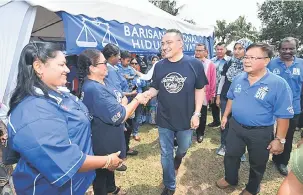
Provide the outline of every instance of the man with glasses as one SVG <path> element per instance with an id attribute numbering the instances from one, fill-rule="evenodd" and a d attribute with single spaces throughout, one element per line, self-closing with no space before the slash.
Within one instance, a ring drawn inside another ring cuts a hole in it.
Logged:
<path id="1" fill-rule="evenodd" d="M 303 80 L 303 59 L 295 57 L 297 51 L 298 43 L 296 39 L 291 37 L 287 37 L 282 40 L 279 44 L 278 51 L 279 49 L 279 57 L 272 60 L 268 65 L 268 69 L 275 74 L 280 76 L 286 80 L 290 87 L 292 91 L 293 95 L 293 100 L 292 100 L 294 111 L 294 117 L 290 121 L 288 131 L 286 138 L 286 141 L 283 154 L 278 155 L 274 155 L 272 159 L 277 168 L 282 175 L 287 176 L 288 172 L 287 166 L 290 158 L 290 154 L 292 150 L 292 145 L 294 133 L 296 128 L 301 110 L 300 102 L 301 92 Z"/>
<path id="2" fill-rule="evenodd" d="M 227 95 L 228 100 L 224 114 L 221 120 L 221 125 L 224 129 L 229 115 L 232 112 L 232 116 L 229 121 L 229 130 L 226 139 L 226 151 L 224 159 L 225 176 L 216 183 L 219 188 L 224 189 L 230 186 L 234 186 L 238 184 L 238 173 L 240 166 L 240 158 L 245 152 L 246 146 L 248 151 L 250 168 L 249 179 L 245 189 L 239 195 L 254 195 L 260 192 L 260 183 L 263 177 L 269 157 L 269 153 L 278 154 L 282 153 L 285 142 L 285 138 L 287 131 L 289 119 L 293 117 L 292 98 L 291 89 L 285 80 L 267 70 L 266 66 L 269 62 L 273 54 L 269 45 L 262 43 L 257 43 L 249 46 L 244 57 L 244 72 L 234 78 Z M 274 128 L 275 118 L 278 122 L 275 138 L 272 137 Z"/>
<path id="3" fill-rule="evenodd" d="M 178 30 L 172 29 L 166 31 L 162 38 L 162 49 L 166 58 L 157 63 L 154 70 L 151 87 L 145 94 L 151 98 L 157 96 L 158 100 L 157 116 L 156 121 L 158 126 L 161 151 L 161 162 L 163 170 L 163 182 L 165 187 L 161 195 L 170 195 L 174 194 L 176 186 L 176 175 L 182 160 L 191 144 L 192 136 L 192 131 L 199 126 L 199 119 L 203 101 L 205 95 L 204 90 L 204 86 L 208 84 L 201 61 L 183 54 L 183 47 L 184 45 L 182 33 Z M 176 137 L 178 145 L 175 157 L 174 156 L 174 137 Z"/>

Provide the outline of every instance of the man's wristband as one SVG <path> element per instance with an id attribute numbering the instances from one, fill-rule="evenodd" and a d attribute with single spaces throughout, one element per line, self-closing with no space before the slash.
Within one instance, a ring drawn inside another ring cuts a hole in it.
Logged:
<path id="1" fill-rule="evenodd" d="M 195 112 L 194 111 L 193 116 L 198 116 L 200 118 L 201 117 L 201 113 L 199 112 Z"/>

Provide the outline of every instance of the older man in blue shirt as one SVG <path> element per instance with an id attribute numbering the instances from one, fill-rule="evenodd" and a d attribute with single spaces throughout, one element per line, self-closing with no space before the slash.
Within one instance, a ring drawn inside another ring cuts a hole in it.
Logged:
<path id="1" fill-rule="evenodd" d="M 278 154 L 282 153 L 285 142 L 285 137 L 288 129 L 289 119 L 293 117 L 292 98 L 292 94 L 289 86 L 285 80 L 269 71 L 266 67 L 273 54 L 268 44 L 261 43 L 253 44 L 247 48 L 246 56 L 244 56 L 244 72 L 235 77 L 227 94 L 228 100 L 225 112 L 222 118 L 221 123 L 222 128 L 225 128 L 228 116 L 232 112 L 232 117 L 229 121 L 229 130 L 226 139 L 226 152 L 224 157 L 225 177 L 217 181 L 217 186 L 222 189 L 238 184 L 238 171 L 240 167 L 240 158 L 245 152 L 246 146 L 249 154 L 250 171 L 249 179 L 245 189 L 239 195 L 256 195 L 260 190 L 260 184 L 266 169 L 266 165 L 269 157 L 269 153 Z M 277 130 L 274 138 L 272 137 L 274 128 L 275 118 L 277 121 Z"/>
<path id="2" fill-rule="evenodd" d="M 281 174 L 287 176 L 288 172 L 287 166 L 290 158 L 290 154 L 292 150 L 292 144 L 295 128 L 296 128 L 301 110 L 300 102 L 302 85 L 303 83 L 303 59 L 295 57 L 297 46 L 297 40 L 291 37 L 287 37 L 282 40 L 279 45 L 279 52 L 280 56 L 272 60 L 268 65 L 268 69 L 274 73 L 274 74 L 278 75 L 286 80 L 290 87 L 292 91 L 293 95 L 293 100 L 292 100 L 294 111 L 294 117 L 290 121 L 288 132 L 286 138 L 286 142 L 283 154 L 273 156 L 273 161 Z"/>

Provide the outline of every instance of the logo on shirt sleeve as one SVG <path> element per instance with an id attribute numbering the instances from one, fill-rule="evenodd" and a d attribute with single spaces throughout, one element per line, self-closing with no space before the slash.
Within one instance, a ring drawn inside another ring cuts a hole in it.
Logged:
<path id="1" fill-rule="evenodd" d="M 273 69 L 273 73 L 277 75 L 281 74 L 280 73 L 280 70 L 278 68 L 274 68 L 276 69 Z"/>
<path id="2" fill-rule="evenodd" d="M 121 93 L 117 90 L 114 90 L 114 93 L 116 97 L 117 102 L 121 103 L 122 101 L 122 97 L 123 97 Z"/>
<path id="3" fill-rule="evenodd" d="M 161 83 L 163 83 L 166 90 L 170 93 L 178 93 L 183 89 L 185 81 L 186 81 L 187 77 L 184 77 L 180 74 L 176 72 L 172 72 L 167 75 L 162 79 Z"/>
<path id="4" fill-rule="evenodd" d="M 121 117 L 121 113 L 120 112 L 116 113 L 111 119 L 113 123 L 114 121 L 114 123 L 118 121 Z"/>
<path id="5" fill-rule="evenodd" d="M 287 109 L 290 114 L 294 114 L 294 111 L 292 106 L 289 106 Z"/>
<path id="6" fill-rule="evenodd" d="M 234 90 L 235 93 L 240 93 L 241 91 L 241 84 L 237 84 Z"/>
<path id="7" fill-rule="evenodd" d="M 264 87 L 260 87 L 257 91 L 255 95 L 255 98 L 262 100 L 264 99 L 269 90 L 270 89 L 266 86 Z"/>

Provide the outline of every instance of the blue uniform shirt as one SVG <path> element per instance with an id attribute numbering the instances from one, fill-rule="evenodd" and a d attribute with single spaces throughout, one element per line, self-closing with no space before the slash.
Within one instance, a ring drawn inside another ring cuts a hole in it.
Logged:
<path id="1" fill-rule="evenodd" d="M 276 59 L 271 60 L 267 67 L 268 67 L 269 70 L 275 74 L 280 76 L 286 80 L 290 87 L 292 91 L 293 95 L 293 101 L 294 113 L 296 114 L 300 114 L 301 112 L 300 99 L 302 87 L 303 79 L 303 59 L 294 57 L 294 61 L 293 64 L 287 68 L 283 61 L 279 58 L 274 58 Z"/>
<path id="2" fill-rule="evenodd" d="M 87 79 L 84 83 L 82 89 L 82 96 L 81 98 L 89 110 L 90 114 L 93 116 L 92 125 L 92 132 L 93 150 L 96 155 L 106 155 L 120 151 L 121 151 L 120 157 L 125 159 L 126 155 L 126 148 L 124 132 L 124 123 L 123 123 L 126 113 L 125 107 L 121 105 L 122 97 L 122 93 L 114 87 L 110 85 L 107 81 L 105 81 L 106 85 L 103 85 L 95 81 Z"/>
<path id="3" fill-rule="evenodd" d="M 294 113 L 292 105 L 292 95 L 291 90 L 289 86 L 284 79 L 280 77 L 275 75 L 268 70 L 265 76 L 251 86 L 250 85 L 248 79 L 248 74 L 244 72 L 237 76 L 233 81 L 227 95 L 228 99 L 232 99 L 232 114 L 235 120 L 240 123 L 247 126 L 269 126 L 274 124 L 276 118 L 292 118 Z"/>
<path id="4" fill-rule="evenodd" d="M 42 96 L 30 96 L 26 98 L 14 109 L 9 118 L 8 132 L 11 145 L 14 150 L 20 153 L 21 157 L 13 173 L 13 180 L 17 194 L 25 195 L 40 194 L 72 194 L 83 195 L 93 181 L 96 172 L 92 171 L 79 173 L 78 171 L 86 159 L 86 154 L 93 155 L 91 143 L 91 129 L 88 111 L 84 104 L 74 96 L 68 93 L 59 94 L 53 91 L 49 92 L 51 98 L 44 98 L 42 90 L 37 88 L 36 91 Z"/>
<path id="5" fill-rule="evenodd" d="M 117 89 L 123 92 L 129 92 L 127 80 L 118 72 L 118 68 L 113 66 L 109 64 L 107 64 L 108 72 L 108 74 L 105 79 L 108 83 L 110 83 Z"/>
<path id="6" fill-rule="evenodd" d="M 217 58 L 219 57 L 215 57 L 210 60 L 215 64 L 216 68 L 216 84 L 217 88 L 220 81 L 222 75 L 221 74 L 222 70 L 223 72 L 223 68 L 225 64 L 225 63 L 229 62 L 231 58 L 228 56 L 224 56 L 224 58 L 220 59 Z"/>

